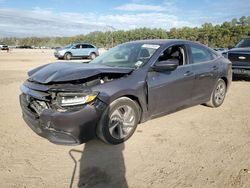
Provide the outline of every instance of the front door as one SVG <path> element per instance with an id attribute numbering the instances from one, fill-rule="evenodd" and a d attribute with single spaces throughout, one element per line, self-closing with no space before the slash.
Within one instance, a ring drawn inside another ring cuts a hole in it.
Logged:
<path id="1" fill-rule="evenodd" d="M 165 60 L 172 58 L 177 58 L 179 61 L 179 65 L 176 70 L 170 71 L 152 71 L 148 72 L 147 78 L 148 88 L 148 107 L 149 112 L 152 118 L 166 114 L 177 110 L 186 106 L 189 106 L 192 100 L 192 92 L 194 85 L 194 78 L 195 78 L 192 67 L 189 63 L 186 53 L 187 51 L 185 45 L 180 45 L 176 46 L 172 46 L 166 49 L 163 53 L 159 58 L 158 61 Z"/>
<path id="2" fill-rule="evenodd" d="M 75 48 L 74 46 L 72 52 L 73 56 L 81 56 L 81 52 L 82 46 L 81 44 L 77 44 L 76 46 L 75 44 Z"/>

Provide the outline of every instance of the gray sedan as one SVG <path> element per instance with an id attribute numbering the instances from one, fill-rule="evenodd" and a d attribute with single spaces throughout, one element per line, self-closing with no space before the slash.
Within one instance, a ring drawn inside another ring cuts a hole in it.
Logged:
<path id="1" fill-rule="evenodd" d="M 143 40 L 121 44 L 98 57 L 88 64 L 70 63 L 54 63 L 42 66 L 30 71 L 28 80 L 22 85 L 20 99 L 24 120 L 36 133 L 54 143 L 63 144 L 80 144 L 89 140 L 96 136 L 105 142 L 112 144 L 119 144 L 131 137 L 139 123 L 183 109 L 194 105 L 203 104 L 213 107 L 219 107 L 223 102 L 232 79 L 232 66 L 231 62 L 206 46 L 194 42 L 182 40 Z"/>

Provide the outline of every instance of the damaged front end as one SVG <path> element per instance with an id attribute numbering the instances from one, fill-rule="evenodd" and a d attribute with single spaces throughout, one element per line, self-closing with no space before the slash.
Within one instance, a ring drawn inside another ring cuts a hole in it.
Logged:
<path id="1" fill-rule="evenodd" d="M 73 145 L 84 143 L 96 136 L 96 127 L 102 113 L 106 109 L 107 104 L 98 98 L 99 91 L 92 91 L 91 87 L 103 84 L 119 78 L 125 75 L 125 73 L 114 73 L 116 72 L 109 73 L 105 72 L 96 75 L 92 75 L 88 78 L 82 77 L 78 79 L 54 82 L 51 80 L 47 83 L 42 83 L 37 81 L 34 76 L 31 76 L 21 87 L 22 94 L 20 96 L 20 102 L 23 114 L 23 118 L 32 130 L 41 136 L 56 144 Z M 40 74 L 38 78 L 42 78 Z"/>
<path id="2" fill-rule="evenodd" d="M 73 93 L 71 92 L 65 92 L 54 90 L 50 90 L 48 85 L 49 90 L 45 91 L 33 90 L 38 88 L 39 84 L 30 83 L 28 81 L 24 83 L 21 89 L 23 93 L 20 96 L 20 101 L 23 113 L 23 118 L 33 131 L 34 131 L 39 135 L 46 138 L 50 141 L 57 144 L 62 144 L 69 145 L 79 144 L 85 142 L 89 140 L 95 136 L 95 127 L 102 111 L 106 108 L 106 104 L 96 98 L 97 94 L 92 95 L 82 92 Z M 33 87 L 35 84 L 36 88 Z"/>

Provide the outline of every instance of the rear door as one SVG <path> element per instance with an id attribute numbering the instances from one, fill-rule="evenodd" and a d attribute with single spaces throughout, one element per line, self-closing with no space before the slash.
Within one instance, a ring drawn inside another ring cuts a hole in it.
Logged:
<path id="1" fill-rule="evenodd" d="M 170 112 L 175 111 L 189 105 L 192 101 L 192 92 L 194 84 L 194 74 L 192 69 L 192 65 L 190 65 L 187 56 L 187 47 L 183 44 L 179 47 L 182 47 L 184 54 L 182 61 L 175 71 L 149 71 L 147 76 L 148 90 L 148 106 L 151 117 L 156 117 Z M 164 55 L 168 51 L 172 51 L 168 47 L 163 53 Z M 161 55 L 158 60 L 162 59 Z"/>
<path id="2" fill-rule="evenodd" d="M 90 52 L 91 48 L 90 49 L 90 45 L 86 44 L 82 44 L 81 52 L 81 56 L 88 56 Z"/>
<path id="3" fill-rule="evenodd" d="M 212 91 L 215 85 L 218 78 L 219 62 L 215 61 L 217 59 L 214 54 L 207 49 L 207 48 L 200 45 L 193 44 L 189 44 L 190 63 L 193 65 L 193 71 L 195 75 L 195 78 L 193 92 L 193 102 L 196 104 L 207 102 L 209 99 Z"/>

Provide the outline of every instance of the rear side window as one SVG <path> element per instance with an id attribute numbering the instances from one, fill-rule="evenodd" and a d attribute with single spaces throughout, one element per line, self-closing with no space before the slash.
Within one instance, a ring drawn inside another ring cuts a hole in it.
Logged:
<path id="1" fill-rule="evenodd" d="M 82 48 L 94 48 L 92 45 L 86 44 L 81 45 L 84 47 Z"/>
<path id="2" fill-rule="evenodd" d="M 203 46 L 190 45 L 190 51 L 193 64 L 194 63 L 200 63 L 213 60 L 214 58 L 210 52 L 205 48 L 201 47 Z"/>
<path id="3" fill-rule="evenodd" d="M 95 47 L 91 45 L 87 45 L 87 48 L 93 48 Z"/>

